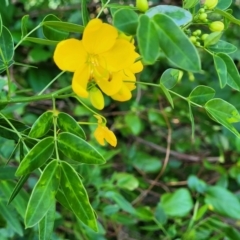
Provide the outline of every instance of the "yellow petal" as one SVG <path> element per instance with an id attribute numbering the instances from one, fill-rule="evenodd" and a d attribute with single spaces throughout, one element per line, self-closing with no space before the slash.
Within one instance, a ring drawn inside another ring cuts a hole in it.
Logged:
<path id="1" fill-rule="evenodd" d="M 123 83 L 122 87 L 120 91 L 114 95 L 111 96 L 112 99 L 123 102 L 123 101 L 127 101 L 131 99 L 132 95 L 130 90 L 129 89 L 126 85 L 126 84 Z"/>
<path id="2" fill-rule="evenodd" d="M 143 65 L 141 61 L 142 60 L 138 60 L 138 61 L 132 64 L 129 68 L 129 70 L 133 72 L 133 73 L 137 73 L 142 71 L 143 69 Z M 135 60 L 139 58 L 140 56 L 140 55 L 136 53 L 135 58 Z"/>
<path id="3" fill-rule="evenodd" d="M 87 86 L 90 76 L 90 70 L 88 65 L 86 65 L 81 69 L 76 71 L 74 74 L 72 82 L 72 88 L 75 93 L 79 96 L 85 98 L 87 98 L 88 97 Z"/>
<path id="4" fill-rule="evenodd" d="M 66 71 L 71 71 L 73 72 L 82 67 L 86 61 L 87 57 L 87 54 L 83 46 L 82 41 L 80 41 L 76 39 L 66 39 L 68 40 L 64 40 L 57 44 L 57 46 L 54 52 L 54 56 L 53 57 L 56 64 L 61 70 Z"/>
<path id="5" fill-rule="evenodd" d="M 93 87 L 89 92 L 89 97 L 92 104 L 96 109 L 102 110 L 104 107 L 104 98 L 102 93 L 97 87 Z"/>
<path id="6" fill-rule="evenodd" d="M 105 131 L 104 135 L 105 139 L 111 146 L 115 147 L 117 144 L 117 139 L 114 133 L 106 127 L 104 127 L 104 133 Z"/>
<path id="7" fill-rule="evenodd" d="M 100 145 L 104 146 L 105 145 L 104 138 L 104 131 L 102 130 L 102 126 L 98 126 L 95 131 L 94 134 L 94 136 Z"/>
<path id="8" fill-rule="evenodd" d="M 120 72 L 116 72 L 118 73 L 113 73 L 110 77 L 108 81 L 107 81 L 103 79 L 99 79 L 96 81 L 98 85 L 101 89 L 106 95 L 113 95 L 115 94 L 121 89 L 122 85 L 122 73 Z"/>
<path id="9" fill-rule="evenodd" d="M 106 68 L 111 72 L 116 72 L 130 66 L 134 63 L 136 58 L 135 59 L 136 54 L 134 51 L 134 45 L 123 39 L 117 39 L 116 42 L 112 48 L 108 51 L 102 54 L 101 55 L 101 59 L 100 57 L 99 61 L 102 67 Z"/>
<path id="10" fill-rule="evenodd" d="M 136 80 L 136 78 L 133 72 L 128 69 L 124 69 L 123 72 L 123 79 L 124 84 L 130 89 L 128 90 L 132 90 L 136 88 L 135 84 Z M 132 83 L 130 82 L 124 82 L 125 81 L 132 81 Z"/>
<path id="11" fill-rule="evenodd" d="M 118 33 L 116 29 L 112 26 L 108 24 L 104 23 L 102 23 L 102 21 L 98 19 L 94 19 L 89 22 L 84 31 L 83 36 L 83 44 L 87 52 L 91 53 L 92 54 L 97 54 L 105 52 L 112 48 L 118 36 Z"/>

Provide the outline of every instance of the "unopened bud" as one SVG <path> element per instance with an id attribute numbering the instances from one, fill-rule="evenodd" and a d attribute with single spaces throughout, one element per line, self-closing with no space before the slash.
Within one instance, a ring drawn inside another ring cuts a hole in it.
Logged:
<path id="1" fill-rule="evenodd" d="M 89 92 L 89 98 L 92 105 L 97 109 L 102 110 L 104 107 L 104 98 L 102 93 L 97 87 L 93 87 Z"/>
<path id="2" fill-rule="evenodd" d="M 215 6 L 218 4 L 218 0 L 205 0 L 204 6 L 208 9 L 212 9 L 216 7 Z"/>
<path id="3" fill-rule="evenodd" d="M 220 32 L 224 30 L 224 23 L 220 21 L 215 21 L 209 24 L 209 29 L 213 32 Z"/>
<path id="4" fill-rule="evenodd" d="M 149 6 L 148 5 L 148 1 L 146 0 L 136 0 L 136 7 L 137 7 L 139 11 L 144 12 L 146 12 L 148 10 Z"/>

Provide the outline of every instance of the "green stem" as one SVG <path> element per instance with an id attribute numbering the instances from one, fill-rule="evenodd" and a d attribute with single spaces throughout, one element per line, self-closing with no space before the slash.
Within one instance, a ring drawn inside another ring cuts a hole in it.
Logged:
<path id="1" fill-rule="evenodd" d="M 69 86 L 59 90 L 52 93 L 46 94 L 39 96 L 25 97 L 21 97 L 15 98 L 5 101 L 1 101 L 1 104 L 18 103 L 26 102 L 30 102 L 42 100 L 52 99 L 53 94 L 55 98 L 64 98 L 74 96 L 74 94 L 70 93 L 72 94 L 61 95 L 59 94 L 69 91 L 71 88 L 71 86 Z"/>
<path id="2" fill-rule="evenodd" d="M 102 13 L 103 11 L 109 3 L 111 1 L 109 0 L 102 6 L 102 7 L 98 14 L 96 18 L 100 18 L 99 17 Z"/>
<path id="3" fill-rule="evenodd" d="M 54 113 L 58 112 L 56 110 L 56 105 L 54 96 L 52 97 L 53 109 L 53 118 L 54 134 L 54 139 L 55 149 L 56 155 L 56 159 L 59 160 L 59 155 L 57 141 L 57 114 Z"/>
<path id="4" fill-rule="evenodd" d="M 187 232 L 190 231 L 193 226 L 194 223 L 196 218 L 199 206 L 199 202 L 197 201 L 194 206 L 193 216 L 192 216 L 187 229 Z"/>
<path id="5" fill-rule="evenodd" d="M 78 124 L 83 125 L 97 125 L 97 123 L 83 122 L 77 122 Z"/>
<path id="6" fill-rule="evenodd" d="M 42 26 L 42 23 L 41 23 L 37 26 L 26 35 L 18 42 L 14 48 L 15 51 L 17 47 L 29 36 L 40 27 Z"/>
<path id="7" fill-rule="evenodd" d="M 167 237 L 169 238 L 167 239 L 171 239 L 171 238 L 166 230 L 163 226 L 163 225 L 158 222 L 157 219 L 154 218 L 153 220 L 162 231 L 165 235 Z"/>
<path id="8" fill-rule="evenodd" d="M 38 96 L 42 95 L 43 92 L 54 82 L 64 73 L 66 72 L 64 71 L 61 72 L 49 83 L 44 87 L 45 88 L 41 90 L 38 94 Z"/>

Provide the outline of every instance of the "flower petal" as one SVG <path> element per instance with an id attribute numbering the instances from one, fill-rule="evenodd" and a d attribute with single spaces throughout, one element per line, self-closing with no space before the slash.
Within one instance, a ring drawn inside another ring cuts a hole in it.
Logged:
<path id="1" fill-rule="evenodd" d="M 79 96 L 85 98 L 87 98 L 89 94 L 88 94 L 87 90 L 87 86 L 90 76 L 90 70 L 88 65 L 86 65 L 81 69 L 76 71 L 74 74 L 72 81 L 72 88 L 75 93 Z"/>
<path id="2" fill-rule="evenodd" d="M 104 131 L 102 130 L 102 126 L 98 126 L 94 132 L 94 136 L 100 145 L 104 146 L 105 145 L 104 136 Z"/>
<path id="3" fill-rule="evenodd" d="M 87 52 L 91 53 L 92 54 L 97 54 L 105 52 L 112 48 L 118 36 L 118 33 L 116 29 L 112 26 L 108 24 L 104 23 L 102 23 L 102 21 L 98 19 L 94 19 L 89 22 L 84 31 L 83 36 L 83 44 Z"/>
<path id="4" fill-rule="evenodd" d="M 117 144 L 117 139 L 114 133 L 106 127 L 104 127 L 104 135 L 105 139 L 111 146 L 115 147 Z"/>
<path id="5" fill-rule="evenodd" d="M 116 72 L 132 65 L 134 62 L 136 58 L 136 54 L 134 50 L 134 45 L 123 39 L 117 39 L 116 42 L 112 48 L 108 51 L 102 54 L 101 55 L 101 59 L 100 57 L 99 61 L 102 67 L 106 68 L 111 72 Z"/>
<path id="6" fill-rule="evenodd" d="M 111 98 L 117 101 L 121 101 L 121 102 L 130 100 L 132 96 L 131 92 L 128 87 L 127 87 L 125 83 L 123 83 L 122 87 L 119 92 L 114 95 L 111 96 Z"/>
<path id="7" fill-rule="evenodd" d="M 75 71 L 82 66 L 83 66 L 86 61 L 87 57 L 87 53 L 84 48 L 82 43 L 83 42 L 76 39 L 66 39 L 68 40 L 64 40 L 57 44 L 57 46 L 54 52 L 54 56 L 53 57 L 56 64 L 61 70 L 74 72 Z"/>
<path id="8" fill-rule="evenodd" d="M 89 92 L 89 97 L 92 104 L 96 109 L 102 110 L 104 107 L 104 98 L 102 93 L 97 87 L 93 87 Z"/>
<path id="9" fill-rule="evenodd" d="M 133 73 L 137 73 L 142 71 L 143 69 L 143 65 L 141 61 L 142 60 L 138 60 L 138 61 L 133 63 L 129 68 L 129 70 L 133 72 Z M 140 55 L 136 53 L 135 56 L 135 60 L 139 58 L 140 56 Z"/>
<path id="10" fill-rule="evenodd" d="M 122 74 L 121 72 L 117 72 L 112 74 L 110 79 L 107 81 L 103 79 L 95 79 L 97 84 L 106 95 L 113 95 L 117 93 L 121 88 L 123 83 L 122 80 Z"/>
<path id="11" fill-rule="evenodd" d="M 133 72 L 128 69 L 124 69 L 123 72 L 123 80 L 124 84 L 130 89 L 128 90 L 132 90 L 136 88 L 135 84 L 136 80 L 136 78 Z M 124 82 L 125 81 L 133 81 L 131 82 Z"/>

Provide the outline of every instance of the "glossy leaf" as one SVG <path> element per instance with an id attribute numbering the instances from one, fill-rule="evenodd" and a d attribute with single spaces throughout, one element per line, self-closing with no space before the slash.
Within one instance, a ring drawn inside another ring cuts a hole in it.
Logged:
<path id="1" fill-rule="evenodd" d="M 240 203 L 237 197 L 233 193 L 226 189 L 219 186 L 209 186 L 206 191 L 205 200 L 206 203 L 211 206 L 212 210 L 224 216 L 236 219 L 239 219 L 240 211 Z"/>
<path id="2" fill-rule="evenodd" d="M 216 44 L 208 46 L 207 49 L 215 53 L 224 53 L 229 54 L 235 52 L 237 49 L 236 45 L 235 47 L 234 45 L 222 40 L 219 40 Z"/>
<path id="3" fill-rule="evenodd" d="M 231 14 L 227 12 L 217 8 L 213 10 L 215 11 L 213 12 L 215 12 L 221 15 L 227 19 L 231 22 L 236 24 L 239 25 L 240 25 L 240 20 L 239 20 L 236 18 Z"/>
<path id="4" fill-rule="evenodd" d="M 204 47 L 208 47 L 212 45 L 214 45 L 218 43 L 222 35 L 222 32 L 214 32 L 210 33 L 204 41 Z"/>
<path id="5" fill-rule="evenodd" d="M 56 197 L 56 200 L 64 207 L 69 211 L 72 211 L 71 208 L 70 204 L 62 191 L 59 189 L 55 197 Z"/>
<path id="6" fill-rule="evenodd" d="M 233 123 L 240 122 L 240 117 L 239 113 L 235 107 L 229 103 L 220 98 L 216 98 L 209 101 L 205 104 L 205 108 L 207 111 L 215 120 L 216 121 L 221 124 L 228 129 L 237 136 L 240 137 L 240 134 L 232 124 Z"/>
<path id="7" fill-rule="evenodd" d="M 184 0 L 183 3 L 184 5 L 182 6 L 186 9 L 188 9 L 192 8 L 197 5 L 199 1 L 197 0 Z"/>
<path id="8" fill-rule="evenodd" d="M 132 191 L 138 187 L 139 186 L 139 182 L 138 179 L 131 174 L 122 172 L 123 173 L 118 173 L 114 174 L 114 180 L 116 180 L 116 185 L 121 188 L 130 190 L 131 191 Z"/>
<path id="9" fill-rule="evenodd" d="M 143 62 L 146 64 L 153 64 L 157 59 L 159 55 L 159 49 L 158 36 L 153 23 L 150 19 L 150 18 L 143 14 L 143 15 L 140 16 L 137 31 L 137 37 L 139 49 L 142 57 Z"/>
<path id="10" fill-rule="evenodd" d="M 164 87 L 168 89 L 172 89 L 177 83 L 182 74 L 182 71 L 181 71 L 177 69 L 170 68 L 166 70 L 165 70 L 162 75 L 160 79 L 160 84 L 164 85 Z"/>
<path id="11" fill-rule="evenodd" d="M 0 165 L 0 181 L 3 180 L 9 180 L 14 179 L 14 176 L 17 168 L 16 167 L 5 165 L 7 166 L 2 165 L 1 167 Z"/>
<path id="12" fill-rule="evenodd" d="M 3 28 L 1 13 L 0 16 L 0 37 L 2 33 L 2 26 Z"/>
<path id="13" fill-rule="evenodd" d="M 207 86 L 200 85 L 193 89 L 188 98 L 191 101 L 198 104 L 202 105 L 204 104 L 215 96 L 215 91 L 214 89 Z"/>
<path id="14" fill-rule="evenodd" d="M 218 3 L 216 7 L 218 9 L 224 10 L 231 6 L 232 2 L 232 0 L 218 0 Z"/>
<path id="15" fill-rule="evenodd" d="M 81 221 L 93 230 L 96 231 L 98 230 L 96 218 L 93 210 L 90 204 L 87 193 L 84 187 L 80 178 L 75 170 L 67 163 L 62 161 L 61 164 L 61 187 L 62 191 L 70 206 L 73 212 L 79 219 Z"/>
<path id="16" fill-rule="evenodd" d="M 30 137 L 35 138 L 39 138 L 45 135 L 50 129 L 52 125 L 53 121 L 53 112 L 47 111 L 43 113 L 34 123 L 29 134 Z"/>
<path id="17" fill-rule="evenodd" d="M 157 32 L 160 46 L 161 49 L 169 60 L 178 67 L 188 71 L 197 72 L 201 71 L 201 64 L 199 56 L 195 46 L 191 43 L 189 39 L 182 31 L 174 22 L 171 18 L 163 14 L 158 14 L 153 17 L 154 24 Z M 171 31 L 168 30 L 171 29 Z"/>
<path id="18" fill-rule="evenodd" d="M 16 232 L 18 235 L 23 236 L 23 231 L 22 227 L 20 223 L 20 221 L 17 216 L 16 213 L 12 207 L 6 205 L 8 204 L 1 198 L 0 201 L 0 209 L 1 215 L 14 232 Z"/>
<path id="19" fill-rule="evenodd" d="M 88 8 L 88 4 L 87 0 L 82 0 L 80 1 L 81 5 L 81 15 L 84 27 L 85 26 L 86 26 L 89 21 L 90 17 L 89 16 Z"/>
<path id="20" fill-rule="evenodd" d="M 53 160 L 47 165 L 38 181 L 33 190 L 30 198 L 28 204 L 25 217 L 25 224 L 26 228 L 32 227 L 40 221 L 41 221 L 55 201 L 55 196 L 57 192 L 59 186 L 60 180 L 60 166 L 57 160 Z"/>
<path id="21" fill-rule="evenodd" d="M 187 216 L 193 207 L 193 203 L 192 198 L 189 191 L 186 188 L 182 188 L 177 190 L 173 193 L 166 193 L 161 196 L 161 205 L 163 209 L 167 216 L 172 217 L 182 217 Z"/>
<path id="22" fill-rule="evenodd" d="M 39 142 L 32 148 L 21 162 L 17 170 L 15 175 L 18 176 L 24 175 L 28 174 L 32 172 L 36 169 L 39 168 L 52 156 L 54 148 L 54 138 L 52 137 L 48 137 L 46 138 L 45 138 Z"/>
<path id="23" fill-rule="evenodd" d="M 56 26 L 48 26 L 46 22 L 52 22 L 52 21 L 56 22 L 61 22 L 61 20 L 54 15 L 53 14 L 49 14 L 44 18 L 42 23 L 43 27 L 43 33 L 46 38 L 50 40 L 56 41 L 60 41 L 65 39 L 67 38 L 69 34 L 68 32 L 57 29 Z"/>
<path id="24" fill-rule="evenodd" d="M 128 9 L 120 9 L 116 11 L 113 16 L 113 25 L 119 30 L 123 32 L 128 35 L 135 35 L 138 23 L 138 15 L 135 11 Z"/>
<path id="25" fill-rule="evenodd" d="M 57 119 L 57 123 L 60 129 L 65 132 L 69 132 L 78 136 L 84 139 L 86 139 L 86 136 L 83 130 L 73 117 L 65 113 L 61 112 L 60 114 L 59 112 Z"/>
<path id="26" fill-rule="evenodd" d="M 27 32 L 27 26 L 29 18 L 29 15 L 24 15 L 21 20 L 21 31 L 22 35 L 21 38 L 22 38 L 26 35 L 27 35 L 28 30 Z"/>
<path id="27" fill-rule="evenodd" d="M 49 209 L 47 213 L 44 217 L 39 223 L 38 228 L 39 226 L 39 240 L 50 240 L 52 236 L 53 232 L 55 217 L 55 201 Z"/>
<path id="28" fill-rule="evenodd" d="M 168 5 L 157 5 L 159 6 L 152 7 L 145 13 L 148 17 L 153 18 L 155 15 L 160 14 L 164 14 L 171 18 L 175 23 L 175 24 L 179 26 L 184 25 L 192 21 L 192 14 L 188 11 L 180 7 Z"/>
<path id="29" fill-rule="evenodd" d="M 14 53 L 14 45 L 13 38 L 9 30 L 4 26 L 2 26 L 2 32 L 0 36 L 0 51 L 1 49 L 0 56 L 0 66 L 5 65 L 3 66 L 7 66 L 9 65 L 8 63 L 12 60 Z"/>
<path id="30" fill-rule="evenodd" d="M 64 155 L 73 160 L 81 163 L 92 164 L 104 164 L 105 160 L 99 152 L 83 139 L 73 134 L 64 132 L 58 135 L 58 148 Z"/>
<path id="31" fill-rule="evenodd" d="M 168 100 L 171 105 L 172 108 L 174 108 L 174 105 L 171 95 L 166 87 L 161 83 L 160 82 L 160 87 Z"/>
<path id="32" fill-rule="evenodd" d="M 216 55 L 221 58 L 224 61 L 227 68 L 228 77 L 227 78 L 227 84 L 234 89 L 240 91 L 240 78 L 237 67 L 236 66 L 231 57 L 226 54 L 222 53 L 220 53 Z"/>
<path id="33" fill-rule="evenodd" d="M 227 68 L 225 63 L 223 59 L 216 55 L 213 55 L 214 62 L 215 68 L 216 71 L 219 79 L 220 85 L 221 88 L 225 87 L 227 83 L 228 74 L 227 73 Z"/>

